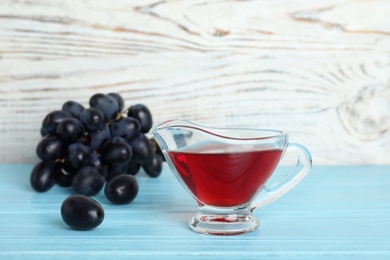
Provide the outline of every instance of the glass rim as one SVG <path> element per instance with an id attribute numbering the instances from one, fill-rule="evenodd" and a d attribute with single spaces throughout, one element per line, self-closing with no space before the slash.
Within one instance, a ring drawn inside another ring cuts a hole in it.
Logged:
<path id="1" fill-rule="evenodd" d="M 184 120 L 169 120 L 152 128 L 151 133 L 166 128 L 176 127 L 191 128 L 200 131 L 205 132 L 211 135 L 232 140 L 264 140 L 276 138 L 282 138 L 288 136 L 288 133 L 280 130 L 274 129 L 259 128 L 243 127 L 212 127 L 204 126 Z M 248 135 L 242 134 L 244 131 Z M 248 133 L 251 133 L 249 138 Z M 223 133 L 227 132 L 231 134 Z M 241 134 L 236 134 L 240 132 Z"/>

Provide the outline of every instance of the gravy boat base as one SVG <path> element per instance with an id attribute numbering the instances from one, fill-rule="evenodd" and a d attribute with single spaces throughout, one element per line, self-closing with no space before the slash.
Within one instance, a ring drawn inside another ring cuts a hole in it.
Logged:
<path id="1" fill-rule="evenodd" d="M 198 210 L 198 211 L 188 222 L 189 227 L 194 231 L 199 233 L 211 235 L 235 235 L 247 233 L 251 232 L 257 229 L 259 225 L 258 219 L 252 215 L 251 209 L 244 209 L 237 212 L 235 210 L 227 211 L 224 213 L 219 212 L 215 214 L 216 213 L 207 212 L 201 209 Z"/>

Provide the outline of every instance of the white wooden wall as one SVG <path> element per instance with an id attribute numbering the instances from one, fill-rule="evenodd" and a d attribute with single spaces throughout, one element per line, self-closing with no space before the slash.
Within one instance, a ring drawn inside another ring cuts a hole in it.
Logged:
<path id="1" fill-rule="evenodd" d="M 168 0 L 164 1 L 136 0 L 0 0 L 0 163 L 25 163 L 36 162 L 35 147 L 40 138 L 39 132 L 41 121 L 48 112 L 59 108 L 66 100 L 76 100 L 86 105 L 90 96 L 95 93 L 118 92 L 124 96 L 127 104 L 144 103 L 150 107 L 156 123 L 173 118 L 185 119 L 213 126 L 245 126 L 282 129 L 291 133 L 291 140 L 302 143 L 312 151 L 314 164 L 390 164 L 390 0 L 329 0 L 323 1 L 301 0 L 256 1 L 224 0 Z"/>

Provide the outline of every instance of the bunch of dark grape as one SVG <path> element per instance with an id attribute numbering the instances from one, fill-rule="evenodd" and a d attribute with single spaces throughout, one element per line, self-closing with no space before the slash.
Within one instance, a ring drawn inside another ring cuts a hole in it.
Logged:
<path id="1" fill-rule="evenodd" d="M 30 177 L 31 186 L 38 192 L 46 192 L 56 183 L 60 186 L 73 188 L 75 193 L 87 196 L 93 196 L 100 192 L 105 185 L 104 191 L 108 200 L 116 204 L 126 204 L 131 202 L 138 193 L 138 185 L 134 176 L 143 168 L 144 172 L 151 177 L 157 177 L 161 174 L 163 158 L 161 152 L 155 142 L 146 135 L 152 126 L 152 116 L 148 108 L 142 104 L 135 104 L 124 111 L 124 100 L 117 92 L 109 94 L 94 94 L 89 101 L 90 108 L 84 108 L 80 103 L 73 101 L 67 101 L 62 105 L 62 109 L 51 112 L 45 117 L 42 123 L 41 133 L 42 139 L 37 145 L 36 152 L 41 161 L 33 168 Z"/>

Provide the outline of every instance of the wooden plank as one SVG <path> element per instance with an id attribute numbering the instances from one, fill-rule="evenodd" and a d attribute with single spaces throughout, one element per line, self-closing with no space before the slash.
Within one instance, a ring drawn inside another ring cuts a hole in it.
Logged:
<path id="1" fill-rule="evenodd" d="M 386 1 L 329 1 L 323 3 L 306 0 L 294 1 L 220 1 L 208 3 L 196 0 L 186 1 L 102 1 L 98 3 L 65 1 L 17 1 L 5 0 L 0 3 L 0 122 L 1 163 L 36 162 L 35 147 L 39 139 L 40 122 L 48 112 L 59 108 L 64 101 L 71 99 L 87 104 L 89 96 L 97 92 L 120 92 L 125 98 L 128 106 L 135 103 L 146 103 L 150 108 L 157 123 L 174 117 L 214 126 L 245 126 L 281 129 L 291 133 L 291 140 L 303 143 L 313 152 L 314 163 L 327 165 L 342 164 L 389 164 L 390 140 L 390 3 Z"/>
<path id="2" fill-rule="evenodd" d="M 389 166 L 365 167 L 314 167 L 306 179 L 286 195 L 274 202 L 253 212 L 261 221 L 259 229 L 249 234 L 234 236 L 208 236 L 195 233 L 188 228 L 186 222 L 197 210 L 196 204 L 193 200 L 174 178 L 166 166 L 159 178 L 151 179 L 141 172 L 136 177 L 139 183 L 140 191 L 135 200 L 129 205 L 121 206 L 110 204 L 102 192 L 93 197 L 105 208 L 105 219 L 101 225 L 94 230 L 83 232 L 69 229 L 62 221 L 60 214 L 60 204 L 72 191 L 66 188 L 55 187 L 46 193 L 36 193 L 29 185 L 29 174 L 33 165 L 0 165 L 1 180 L 0 185 L 0 258 L 24 259 L 79 258 L 113 257 L 119 259 L 134 256 L 141 259 L 157 256 L 163 259 L 196 257 L 237 258 L 279 257 L 293 259 L 351 259 L 362 259 L 372 257 L 376 259 L 387 259 L 390 255 L 390 229 L 388 222 L 390 215 L 390 194 L 388 190 L 390 179 Z"/>

